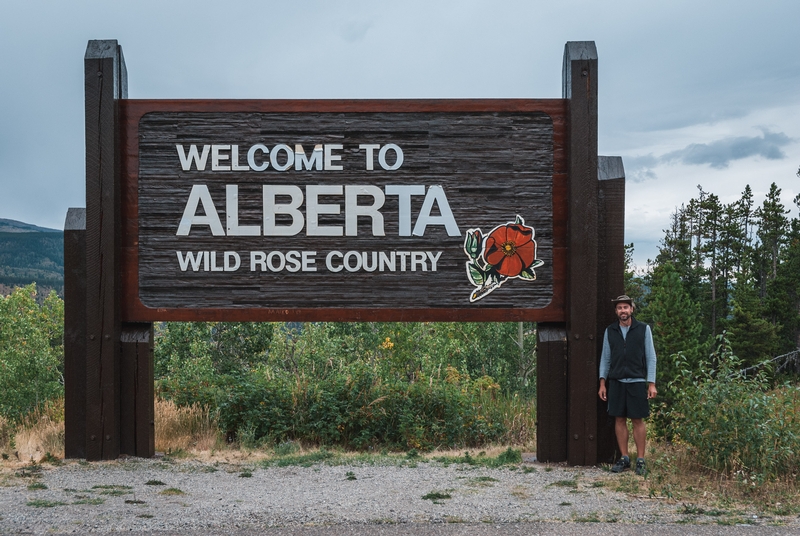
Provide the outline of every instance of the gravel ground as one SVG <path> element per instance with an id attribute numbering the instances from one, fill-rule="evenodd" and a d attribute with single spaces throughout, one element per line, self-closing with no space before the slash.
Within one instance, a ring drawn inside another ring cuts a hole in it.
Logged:
<path id="1" fill-rule="evenodd" d="M 160 531 L 202 533 L 237 529 L 243 532 L 270 527 L 349 526 L 439 523 L 530 524 L 531 528 L 545 522 L 687 523 L 779 525 L 788 532 L 800 531 L 800 521 L 796 517 L 770 518 L 755 512 L 715 512 L 711 515 L 688 514 L 686 506 L 663 499 L 650 499 L 616 491 L 621 485 L 634 486 L 638 478 L 631 474 L 614 475 L 597 468 L 552 467 L 534 463 L 496 469 L 458 464 L 446 466 L 436 462 L 398 465 L 325 465 L 259 468 L 258 464 L 131 459 L 89 464 L 70 461 L 60 466 L 44 465 L 39 473 L 19 468 L 0 472 L 0 533 L 29 533 L 38 534 L 130 531 L 139 532 Z"/>

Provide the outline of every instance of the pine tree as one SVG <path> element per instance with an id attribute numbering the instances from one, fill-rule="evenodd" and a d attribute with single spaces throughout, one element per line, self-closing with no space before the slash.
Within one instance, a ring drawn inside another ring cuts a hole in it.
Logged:
<path id="1" fill-rule="evenodd" d="M 664 358 L 682 352 L 692 364 L 703 355 L 705 347 L 702 337 L 702 325 L 700 308 L 685 291 L 679 274 L 671 263 L 666 263 L 657 267 L 653 270 L 647 308 L 637 316 L 651 325 L 657 357 Z M 660 359 L 659 374 L 663 377 L 671 377 L 675 371 L 669 370 L 669 359 Z"/>

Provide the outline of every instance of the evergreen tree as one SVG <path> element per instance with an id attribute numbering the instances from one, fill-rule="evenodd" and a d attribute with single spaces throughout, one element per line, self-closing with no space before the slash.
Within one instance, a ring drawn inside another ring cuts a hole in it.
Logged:
<path id="1" fill-rule="evenodd" d="M 703 344 L 701 315 L 699 305 L 693 301 L 685 291 L 678 272 L 670 262 L 657 267 L 653 270 L 647 308 L 636 316 L 650 324 L 653 334 L 656 353 L 659 358 L 666 358 L 674 354 L 681 353 L 686 356 L 690 363 L 695 363 L 704 353 L 706 345 Z M 670 359 L 659 359 L 659 377 L 673 377 L 675 371 L 669 370 Z"/>

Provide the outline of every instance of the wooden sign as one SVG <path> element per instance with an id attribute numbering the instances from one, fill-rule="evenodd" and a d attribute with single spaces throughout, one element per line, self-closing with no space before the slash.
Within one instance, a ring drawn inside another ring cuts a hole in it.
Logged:
<path id="1" fill-rule="evenodd" d="M 122 121 L 126 134 L 123 211 L 124 287 L 123 319 L 133 321 L 218 319 L 299 320 L 558 320 L 564 317 L 564 103 L 559 100 L 403 101 L 149 101 L 121 100 Z"/>
<path id="2" fill-rule="evenodd" d="M 86 209 L 70 209 L 65 227 L 65 456 L 112 460 L 122 453 L 140 456 L 154 455 L 153 321 L 537 321 L 537 459 L 583 466 L 614 459 L 613 423 L 597 396 L 597 360 L 605 326 L 614 319 L 608 299 L 624 292 L 624 173 L 621 160 L 597 155 L 597 52 L 593 42 L 570 42 L 565 45 L 562 78 L 563 100 L 210 100 L 129 100 L 127 94 L 127 69 L 117 41 L 89 41 L 84 59 L 86 131 Z"/>

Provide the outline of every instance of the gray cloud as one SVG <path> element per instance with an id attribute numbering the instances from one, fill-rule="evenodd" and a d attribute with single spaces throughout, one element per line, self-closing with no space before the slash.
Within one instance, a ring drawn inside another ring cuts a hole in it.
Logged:
<path id="1" fill-rule="evenodd" d="M 675 162 L 690 165 L 698 165 L 707 164 L 714 168 L 721 169 L 727 168 L 731 161 L 757 156 L 771 160 L 777 160 L 787 158 L 781 147 L 790 144 L 793 140 L 783 132 L 772 132 L 765 129 L 762 136 L 748 137 L 736 137 L 726 138 L 706 144 L 691 144 L 682 149 L 665 154 L 659 159 L 667 164 Z"/>
<path id="2" fill-rule="evenodd" d="M 723 169 L 728 167 L 731 161 L 754 157 L 759 157 L 771 160 L 779 160 L 787 157 L 781 148 L 791 143 L 795 140 L 782 132 L 774 132 L 764 129 L 762 136 L 744 137 L 733 137 L 725 138 L 705 144 L 691 144 L 681 149 L 658 156 L 652 154 L 625 157 L 624 162 L 626 170 L 626 177 L 633 182 L 641 182 L 656 179 L 657 175 L 653 168 L 660 164 L 678 163 L 688 165 L 707 165 L 716 169 Z"/>

